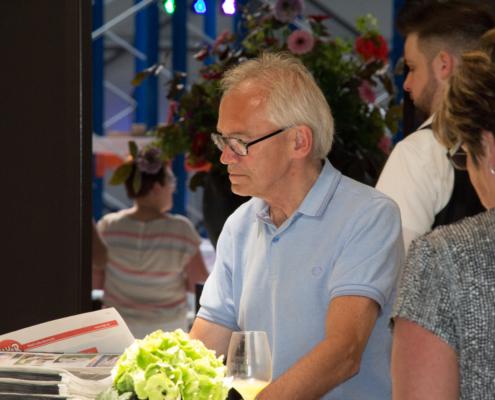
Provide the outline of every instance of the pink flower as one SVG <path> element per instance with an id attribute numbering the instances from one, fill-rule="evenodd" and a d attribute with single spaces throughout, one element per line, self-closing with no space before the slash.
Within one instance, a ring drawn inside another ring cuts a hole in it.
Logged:
<path id="1" fill-rule="evenodd" d="M 169 107 L 167 118 L 166 125 L 170 125 L 174 122 L 175 116 L 178 112 L 180 103 L 176 101 L 171 101 Z"/>
<path id="2" fill-rule="evenodd" d="M 366 102 L 373 105 L 376 99 L 376 94 L 372 87 L 372 85 L 366 80 L 364 80 L 362 84 L 358 89 L 361 99 Z"/>
<path id="3" fill-rule="evenodd" d="M 217 38 L 213 44 L 212 47 L 213 51 L 216 51 L 217 47 L 221 44 L 225 43 L 229 40 L 231 39 L 232 35 L 230 31 L 226 30 L 224 30 Z"/>
<path id="4" fill-rule="evenodd" d="M 287 43 L 289 49 L 292 53 L 301 55 L 311 51 L 314 45 L 314 39 L 312 35 L 308 32 L 303 30 L 294 30 L 288 38 Z"/>
<path id="5" fill-rule="evenodd" d="M 389 155 L 390 153 L 390 149 L 392 142 L 391 138 L 387 136 L 383 136 L 380 140 L 377 146 L 384 154 Z"/>

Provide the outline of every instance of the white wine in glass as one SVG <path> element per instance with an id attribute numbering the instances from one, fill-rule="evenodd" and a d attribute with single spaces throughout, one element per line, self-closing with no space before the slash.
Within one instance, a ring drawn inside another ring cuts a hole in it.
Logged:
<path id="1" fill-rule="evenodd" d="M 226 381 L 241 394 L 244 400 L 253 400 L 260 391 L 272 381 L 272 367 L 270 351 L 266 334 L 266 332 L 256 331 L 233 332 L 230 342 L 227 359 L 227 364 Z"/>

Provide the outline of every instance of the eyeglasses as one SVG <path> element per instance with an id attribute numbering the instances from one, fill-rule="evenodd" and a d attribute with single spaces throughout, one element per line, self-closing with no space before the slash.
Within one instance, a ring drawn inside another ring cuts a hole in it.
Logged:
<path id="1" fill-rule="evenodd" d="M 211 137 L 213 141 L 220 151 L 224 150 L 226 143 L 234 153 L 240 156 L 246 156 L 248 153 L 248 147 L 269 138 L 282 132 L 288 128 L 285 128 L 272 133 L 262 137 L 249 143 L 247 143 L 240 139 L 231 137 L 224 137 L 217 133 L 212 133 Z"/>
<path id="2" fill-rule="evenodd" d="M 448 154 L 447 152 L 447 157 L 455 168 L 459 170 L 467 170 L 467 154 L 461 146 L 462 146 L 463 142 L 461 139 L 453 148 L 449 149 Z"/>

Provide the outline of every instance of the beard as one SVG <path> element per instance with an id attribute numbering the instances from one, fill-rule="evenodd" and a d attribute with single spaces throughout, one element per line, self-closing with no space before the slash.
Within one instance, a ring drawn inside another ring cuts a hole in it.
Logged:
<path id="1" fill-rule="evenodd" d="M 425 86 L 417 98 L 412 100 L 416 108 L 416 115 L 419 120 L 424 121 L 430 117 L 433 112 L 432 108 L 434 100 L 438 87 L 438 83 L 434 76 L 432 69 L 430 68 L 428 71 L 428 80 Z"/>

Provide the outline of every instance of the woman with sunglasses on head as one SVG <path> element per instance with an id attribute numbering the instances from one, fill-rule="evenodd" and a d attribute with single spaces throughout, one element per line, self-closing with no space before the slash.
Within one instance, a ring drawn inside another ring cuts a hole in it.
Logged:
<path id="1" fill-rule="evenodd" d="M 187 310 L 187 289 L 194 294 L 196 282 L 204 282 L 208 275 L 199 247 L 201 239 L 191 222 L 185 217 L 168 213 L 173 205 L 172 196 L 176 188 L 175 177 L 172 171 L 161 159 L 161 151 L 155 147 L 138 153 L 136 145 L 131 142 L 129 151 L 134 155 L 116 171 L 110 183 L 115 184 L 125 183 L 128 197 L 134 200 L 134 207 L 104 216 L 98 223 L 97 227 L 108 248 L 108 260 L 105 270 L 93 270 L 93 289 L 105 289 L 103 304 L 107 307 L 115 307 L 123 317 L 135 338 L 140 339 L 156 330 L 171 331 L 180 328 L 188 333 Z"/>
<path id="2" fill-rule="evenodd" d="M 392 356 L 393 399 L 495 399 L 495 137 L 495 29 L 482 36 L 479 49 L 464 54 L 456 74 L 450 81 L 444 100 L 434 123 L 440 141 L 451 149 L 448 156 L 455 168 L 467 169 L 471 182 L 487 211 L 448 226 L 441 227 L 413 242 L 404 266 L 390 322 L 394 337 Z"/>

